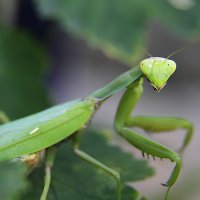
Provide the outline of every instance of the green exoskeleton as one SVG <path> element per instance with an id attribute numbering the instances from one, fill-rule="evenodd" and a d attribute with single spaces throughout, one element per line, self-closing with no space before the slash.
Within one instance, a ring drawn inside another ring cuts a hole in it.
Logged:
<path id="1" fill-rule="evenodd" d="M 178 178 L 181 167 L 181 158 L 179 154 L 160 144 L 135 132 L 131 127 L 139 127 L 145 130 L 154 132 L 171 131 L 178 129 L 186 129 L 186 135 L 180 151 L 182 153 L 189 143 L 192 137 L 193 131 L 193 126 L 188 120 L 180 118 L 135 116 L 131 116 L 131 113 L 137 102 L 138 102 L 143 91 L 143 77 L 147 78 L 156 90 L 160 91 L 165 85 L 170 76 L 174 73 L 176 66 L 175 62 L 171 60 L 159 57 L 151 57 L 142 61 L 139 66 L 133 68 L 122 74 L 104 87 L 95 91 L 85 98 L 76 100 L 59 105 L 53 107 L 38 113 L 9 123 L 7 118 L 2 112 L 0 116 L 1 121 L 6 123 L 0 126 L 0 161 L 4 161 L 18 158 L 29 163 L 30 165 L 37 164 L 40 159 L 43 150 L 46 149 L 46 155 L 45 159 L 46 165 L 44 189 L 40 199 L 46 200 L 51 180 L 51 168 L 53 164 L 55 156 L 55 150 L 54 145 L 70 137 L 73 141 L 73 148 L 75 155 L 94 166 L 100 168 L 116 180 L 117 190 L 117 200 L 121 200 L 120 176 L 118 172 L 112 169 L 83 152 L 79 148 L 78 132 L 83 129 L 86 128 L 94 113 L 102 104 L 106 99 L 125 88 L 125 92 L 122 97 L 117 110 L 114 122 L 114 126 L 117 133 L 144 154 L 151 155 L 154 157 L 167 158 L 176 164 L 167 182 L 163 185 L 168 187 L 165 197 L 166 200 L 170 189 L 174 184 Z"/>

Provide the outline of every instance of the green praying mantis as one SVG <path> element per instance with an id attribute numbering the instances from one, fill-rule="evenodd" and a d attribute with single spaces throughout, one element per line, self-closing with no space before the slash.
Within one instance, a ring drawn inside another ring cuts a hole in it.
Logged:
<path id="1" fill-rule="evenodd" d="M 116 180 L 116 184 L 117 200 L 122 200 L 121 194 L 120 177 L 118 172 L 110 168 L 79 149 L 79 145 L 78 134 L 81 130 L 85 129 L 96 111 L 99 109 L 103 102 L 116 93 L 124 89 L 126 90 L 121 99 L 115 116 L 114 125 L 116 132 L 131 144 L 138 149 L 144 154 L 151 155 L 154 157 L 166 158 L 175 163 L 175 166 L 167 182 L 163 185 L 168 187 L 165 197 L 166 200 L 170 189 L 174 184 L 178 178 L 181 167 L 182 160 L 179 154 L 160 144 L 150 139 L 143 136 L 131 129 L 133 127 L 139 127 L 147 131 L 157 132 L 170 131 L 178 129 L 186 129 L 186 134 L 180 152 L 181 154 L 188 145 L 191 140 L 193 133 L 193 127 L 192 123 L 185 119 L 181 118 L 136 116 L 131 116 L 132 111 L 139 100 L 143 91 L 143 77 L 147 78 L 151 85 L 159 92 L 166 84 L 168 79 L 174 72 L 176 68 L 176 63 L 168 58 L 156 57 L 152 57 L 142 60 L 139 65 L 130 69 L 116 78 L 105 86 L 95 91 L 85 98 L 76 100 L 52 107 L 48 109 L 27 117 L 10 122 L 3 111 L 0 116 L 1 121 L 6 123 L 0 126 L 0 162 L 15 159 L 19 159 L 27 163 L 33 167 L 38 164 L 43 157 L 43 150 L 46 149 L 45 163 L 46 163 L 44 184 L 44 188 L 39 200 L 46 200 L 51 180 L 51 171 L 56 153 L 54 145 L 66 139 L 73 139 L 72 146 L 73 150 L 76 155 L 83 160 L 100 169 L 111 176 Z"/>

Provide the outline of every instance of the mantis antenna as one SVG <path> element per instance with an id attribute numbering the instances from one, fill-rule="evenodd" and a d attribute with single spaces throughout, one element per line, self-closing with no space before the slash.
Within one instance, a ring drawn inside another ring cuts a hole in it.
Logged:
<path id="1" fill-rule="evenodd" d="M 185 47 L 184 47 L 180 49 L 177 50 L 168 56 L 167 57 L 166 59 L 168 59 L 174 55 L 180 52 L 181 52 L 187 48 L 189 47 L 187 46 Z M 153 57 L 149 52 L 145 51 L 145 52 L 148 56 Z"/>
<path id="2" fill-rule="evenodd" d="M 167 59 L 168 59 L 172 56 L 180 52 L 181 52 L 187 48 L 189 47 L 187 46 L 188 47 L 184 47 L 182 48 L 177 50 L 168 56 L 167 55 Z"/>
<path id="3" fill-rule="evenodd" d="M 153 57 L 149 52 L 145 51 L 145 52 L 148 56 Z"/>

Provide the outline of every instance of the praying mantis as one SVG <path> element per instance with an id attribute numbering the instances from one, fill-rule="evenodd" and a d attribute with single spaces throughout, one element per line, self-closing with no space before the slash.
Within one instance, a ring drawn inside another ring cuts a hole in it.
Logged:
<path id="1" fill-rule="evenodd" d="M 72 144 L 73 152 L 81 159 L 102 170 L 106 173 L 114 178 L 116 182 L 116 186 L 117 200 L 122 200 L 121 193 L 120 174 L 79 149 L 79 132 L 86 128 L 95 113 L 108 98 L 120 91 L 125 89 L 118 106 L 114 121 L 114 127 L 117 133 L 144 154 L 151 155 L 154 157 L 166 158 L 175 163 L 175 166 L 168 180 L 164 185 L 168 188 L 164 198 L 167 200 L 169 191 L 176 181 L 180 173 L 182 161 L 180 154 L 179 154 L 160 144 L 136 132 L 131 128 L 138 127 L 148 131 L 159 133 L 159 132 L 172 131 L 178 129 L 183 129 L 187 131 L 181 148 L 179 153 L 183 152 L 190 142 L 193 134 L 193 126 L 191 122 L 182 118 L 167 117 L 135 116 L 131 116 L 132 111 L 139 100 L 143 91 L 143 78 L 147 78 L 156 91 L 160 91 L 166 85 L 167 81 L 176 69 L 176 63 L 168 58 L 156 57 L 151 57 L 141 61 L 139 65 L 125 72 L 103 87 L 93 92 L 86 97 L 52 107 L 48 109 L 32 115 L 10 122 L 5 114 L 1 111 L 0 120 L 6 123 L 0 126 L 0 162 L 16 159 L 26 162 L 30 167 L 37 166 L 40 161 L 45 158 L 45 169 L 44 188 L 39 200 L 46 200 L 51 181 L 51 169 L 53 165 L 56 153 L 55 145 L 61 141 L 70 139 L 73 140 Z M 44 148 L 46 151 L 45 157 L 43 156 Z"/>

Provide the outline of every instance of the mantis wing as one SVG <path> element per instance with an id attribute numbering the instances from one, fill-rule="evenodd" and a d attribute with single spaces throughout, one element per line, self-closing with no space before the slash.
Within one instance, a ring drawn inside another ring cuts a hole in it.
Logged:
<path id="1" fill-rule="evenodd" d="M 95 104 L 94 100 L 88 99 L 83 100 L 77 100 L 59 105 L 53 107 L 44 111 L 38 113 L 0 126 L 0 161 L 4 160 L 8 160 L 24 155 L 33 153 L 39 151 L 59 142 L 68 137 L 76 131 L 84 126 L 90 118 L 93 113 Z"/>

